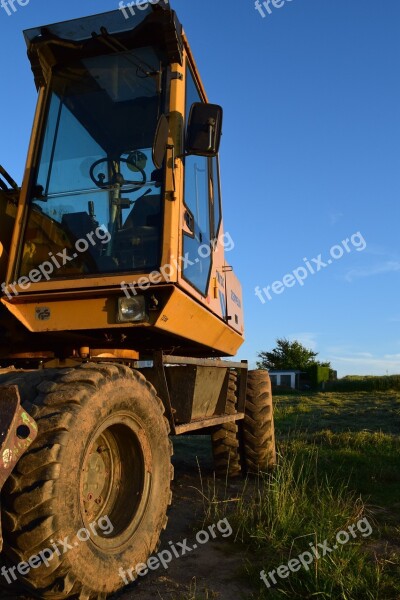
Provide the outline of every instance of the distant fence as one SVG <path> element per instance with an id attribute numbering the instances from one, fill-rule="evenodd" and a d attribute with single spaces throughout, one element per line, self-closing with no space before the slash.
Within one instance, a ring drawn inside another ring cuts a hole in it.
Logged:
<path id="1" fill-rule="evenodd" d="M 400 391 L 400 375 L 394 375 L 390 376 L 372 376 L 360 377 L 352 376 L 334 381 L 326 382 L 324 387 L 326 391 L 375 391 L 396 390 Z"/>

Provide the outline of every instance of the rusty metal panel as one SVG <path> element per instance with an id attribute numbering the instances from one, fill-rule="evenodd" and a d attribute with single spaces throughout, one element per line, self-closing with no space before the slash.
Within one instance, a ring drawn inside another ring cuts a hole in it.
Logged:
<path id="1" fill-rule="evenodd" d="M 216 369 L 212 367 L 197 367 L 197 374 L 194 395 L 192 419 L 197 419 L 206 417 L 210 417 L 216 414 L 218 403 L 225 380 L 226 374 L 226 369 Z"/>
<path id="2" fill-rule="evenodd" d="M 20 400 L 17 386 L 0 386 L 0 491 L 16 464 L 32 443 L 37 435 L 37 426 L 34 420 L 24 411 L 20 405 Z M 0 530 L 0 552 L 2 547 L 2 535 Z"/>
<path id="3" fill-rule="evenodd" d="M 198 419 L 207 418 L 215 415 L 221 395 L 221 391 L 224 385 L 226 373 L 226 368 L 204 367 L 193 365 L 185 366 L 170 366 L 165 369 L 166 376 L 176 423 L 188 423 L 193 420 Z"/>
<path id="4" fill-rule="evenodd" d="M 191 423 L 180 425 L 176 427 L 176 434 L 178 435 L 192 431 L 196 431 L 210 427 L 214 427 L 226 423 L 231 422 L 235 422 L 244 419 L 245 415 L 244 413 L 237 413 L 236 415 L 215 417 L 211 417 L 206 419 L 202 419 L 197 421 L 192 421 Z"/>
<path id="5" fill-rule="evenodd" d="M 197 367 L 193 366 L 179 367 L 180 366 L 165 367 L 165 373 L 172 405 L 174 412 L 175 423 L 185 423 L 190 422 L 192 416 L 196 371 Z"/>
<path id="6" fill-rule="evenodd" d="M 199 421 L 226 416 L 226 405 L 230 371 L 235 368 L 239 375 L 238 388 L 238 413 L 244 413 L 246 393 L 248 365 L 247 361 L 235 362 L 216 359 L 206 359 L 165 355 L 160 352 L 155 352 L 153 356 L 153 367 L 143 368 L 142 372 L 155 388 L 165 407 L 167 416 L 170 422 L 172 435 L 182 430 L 182 425 L 195 421 L 193 429 L 197 429 Z"/>

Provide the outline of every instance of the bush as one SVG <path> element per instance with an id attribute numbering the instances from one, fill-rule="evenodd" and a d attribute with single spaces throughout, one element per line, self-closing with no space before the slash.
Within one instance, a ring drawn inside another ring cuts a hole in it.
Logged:
<path id="1" fill-rule="evenodd" d="M 318 389 L 320 388 L 323 382 L 329 382 L 331 369 L 326 366 L 322 366 L 318 364 L 314 364 L 309 367 L 305 370 L 308 374 L 310 382 L 313 388 Z"/>

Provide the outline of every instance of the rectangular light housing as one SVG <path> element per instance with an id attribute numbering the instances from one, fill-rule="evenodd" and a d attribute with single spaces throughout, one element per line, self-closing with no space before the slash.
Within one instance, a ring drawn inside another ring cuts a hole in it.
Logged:
<path id="1" fill-rule="evenodd" d="M 118 322 L 122 323 L 129 322 L 133 323 L 140 322 L 149 322 L 149 316 L 147 310 L 145 297 L 139 295 L 134 297 L 130 298 L 123 297 L 118 299 Z"/>

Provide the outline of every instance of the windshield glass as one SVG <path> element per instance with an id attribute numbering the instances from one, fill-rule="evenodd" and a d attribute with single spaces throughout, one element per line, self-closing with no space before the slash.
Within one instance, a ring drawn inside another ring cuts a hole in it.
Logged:
<path id="1" fill-rule="evenodd" d="M 84 59 L 79 63 L 57 71 L 54 75 L 39 165 L 30 205 L 24 240 L 21 275 L 27 275 L 33 270 L 39 270 L 45 278 L 65 277 L 86 274 L 147 271 L 159 266 L 162 218 L 161 201 L 162 170 L 156 170 L 152 160 L 152 147 L 160 110 L 160 61 L 151 47 L 128 52 Z M 53 270 L 47 277 L 40 268 L 45 261 L 53 264 Z"/>

